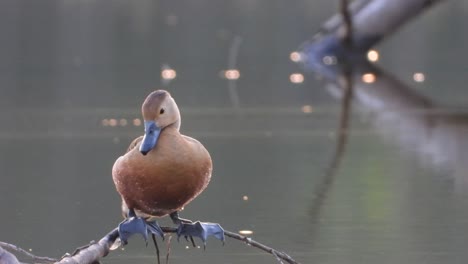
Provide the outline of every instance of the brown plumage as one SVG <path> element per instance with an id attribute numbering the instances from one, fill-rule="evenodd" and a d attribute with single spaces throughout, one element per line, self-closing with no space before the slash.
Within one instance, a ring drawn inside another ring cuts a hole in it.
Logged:
<path id="1" fill-rule="evenodd" d="M 160 217 L 180 210 L 202 192 L 208 184 L 211 178 L 212 164 L 210 156 L 208 152 L 201 143 L 195 139 L 179 134 L 180 120 L 180 115 L 177 105 L 168 92 L 159 90 L 152 93 L 147 97 L 142 106 L 142 112 L 145 122 L 153 122 L 161 130 L 155 146 L 144 156 L 140 150 L 143 137 L 136 138 L 130 145 L 125 155 L 118 158 L 114 164 L 112 173 L 115 185 L 122 198 L 122 208 L 124 215 L 128 215 L 128 209 L 134 209 L 137 215 L 145 218 Z"/>

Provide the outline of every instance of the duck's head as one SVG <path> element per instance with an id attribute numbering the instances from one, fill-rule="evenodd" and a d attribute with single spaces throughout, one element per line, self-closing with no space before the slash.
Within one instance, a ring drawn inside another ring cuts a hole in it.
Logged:
<path id="1" fill-rule="evenodd" d="M 169 126 L 173 126 L 178 130 L 180 126 L 180 113 L 177 105 L 174 100 L 168 92 L 164 90 L 157 90 L 148 95 L 142 106 L 142 113 L 144 120 L 145 134 L 139 149 L 142 154 L 145 155 L 149 152 L 156 146 L 161 130 Z"/>

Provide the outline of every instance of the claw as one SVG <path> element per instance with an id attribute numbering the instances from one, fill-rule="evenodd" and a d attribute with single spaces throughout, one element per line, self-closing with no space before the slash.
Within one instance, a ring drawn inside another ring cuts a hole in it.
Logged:
<path id="1" fill-rule="evenodd" d="M 164 240 L 164 233 L 163 231 L 156 221 L 151 221 L 153 222 L 146 222 L 148 231 L 151 233 L 160 237 Z"/>
<path id="2" fill-rule="evenodd" d="M 141 234 L 147 245 L 148 237 L 149 233 L 162 237 L 164 240 L 164 233 L 156 221 L 146 222 L 143 218 L 136 216 L 132 209 L 129 213 L 129 217 L 119 224 L 118 228 L 119 236 L 124 246 L 128 243 L 128 239 L 134 234 Z"/>
<path id="3" fill-rule="evenodd" d="M 180 223 L 177 231 L 178 239 L 181 236 L 192 236 L 199 237 L 202 241 L 205 247 L 208 236 L 213 236 L 223 242 L 223 245 L 225 240 L 223 227 L 216 223 L 207 223 L 198 221 L 193 223 Z"/>
<path id="4" fill-rule="evenodd" d="M 131 217 L 124 220 L 124 221 L 119 224 L 118 228 L 119 236 L 124 246 L 128 243 L 128 238 L 132 236 L 134 234 L 141 234 L 146 242 L 148 238 L 147 226 L 145 220 L 139 217 Z"/>

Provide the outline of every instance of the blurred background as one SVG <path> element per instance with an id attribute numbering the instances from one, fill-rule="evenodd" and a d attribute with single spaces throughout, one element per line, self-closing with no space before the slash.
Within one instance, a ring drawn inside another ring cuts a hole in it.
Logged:
<path id="1" fill-rule="evenodd" d="M 1 0 L 0 8 L 0 239 L 31 250 L 34 254 L 58 257 L 92 240 L 98 240 L 121 221 L 120 200 L 112 182 L 111 169 L 116 158 L 123 154 L 132 139 L 142 134 L 140 106 L 147 94 L 156 89 L 168 89 L 182 110 L 182 133 L 199 139 L 210 152 L 214 163 L 214 171 L 210 187 L 181 213 L 182 217 L 220 223 L 230 231 L 252 231 L 252 238 L 288 253 L 303 263 L 466 263 L 468 238 L 467 151 L 466 145 L 468 106 L 466 47 L 468 43 L 468 2 L 460 0 L 445 1 L 408 24 L 377 47 L 369 58 L 400 81 L 389 86 L 404 86 L 433 107 L 430 111 L 440 113 L 434 126 L 424 115 L 424 120 L 376 119 L 380 112 L 353 111 L 347 147 L 334 180 L 325 190 L 326 195 L 317 196 L 335 149 L 341 104 L 320 78 L 303 72 L 292 60 L 291 55 L 303 41 L 311 37 L 326 19 L 337 12 L 339 1 L 319 0 L 312 1 L 250 0 L 224 1 L 205 0 L 195 1 L 50 0 L 34 1 Z M 208 241 L 207 250 L 190 248 L 184 240 L 178 243 L 173 239 L 171 263 L 275 263 L 275 258 L 229 238 L 224 248 L 214 238 Z M 103 263 L 155 263 L 155 251 L 136 236 L 125 249 L 112 252 Z M 394 100 L 381 96 L 378 103 Z M 413 110 L 427 111 L 417 103 Z M 402 141 L 395 133 L 411 137 Z M 421 131 L 413 122 L 426 128 Z"/>

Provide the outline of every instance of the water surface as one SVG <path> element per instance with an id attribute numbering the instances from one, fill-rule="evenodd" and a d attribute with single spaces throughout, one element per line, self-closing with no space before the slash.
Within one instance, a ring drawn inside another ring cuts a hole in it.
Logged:
<path id="1" fill-rule="evenodd" d="M 465 263 L 468 259 L 466 248 L 468 225 L 465 136 L 468 104 L 466 62 L 462 60 L 468 38 L 460 29 L 468 25 L 468 5 L 462 1 L 446 1 L 378 46 L 381 57 L 379 64 L 409 89 L 430 101 L 434 108 L 427 109 L 406 101 L 412 112 L 390 116 L 356 100 L 346 150 L 332 182 L 324 185 L 325 172 L 334 153 L 341 102 L 325 83 L 306 73 L 304 83 L 292 84 L 288 75 L 301 70 L 289 60 L 289 53 L 312 34 L 327 17 L 334 13 L 337 4 L 333 1 L 232 1 L 228 2 L 206 1 L 172 3 L 161 1 L 6 1 L 0 3 L 0 159 L 0 239 L 19 245 L 39 255 L 59 256 L 104 235 L 121 221 L 119 197 L 112 183 L 111 170 L 114 160 L 123 153 L 133 138 L 142 134 L 143 128 L 132 123 L 139 117 L 140 103 L 152 89 L 163 88 L 171 92 L 181 108 L 183 133 L 198 138 L 210 151 L 214 164 L 214 174 L 208 189 L 181 213 L 183 217 L 221 223 L 228 230 L 252 230 L 254 239 L 287 252 L 303 263 Z M 275 263 L 272 256 L 229 239 L 224 247 L 214 239 L 209 240 L 207 250 L 188 248 L 172 239 L 171 263 Z M 153 249 L 135 237 L 125 249 L 110 253 L 105 263 L 155 263 Z M 242 75 L 233 88 L 219 73 L 229 67 L 229 51 L 235 39 L 242 38 L 234 65 Z M 176 79 L 168 83 L 160 80 L 162 66 L 170 66 L 177 71 Z M 439 113 L 433 127 L 423 122 L 431 110 Z M 363 93 L 375 95 L 379 102 L 391 102 L 399 97 L 386 98 L 362 89 Z M 425 73 L 425 82 L 419 83 L 412 79 L 415 72 Z M 107 125 L 110 119 L 116 119 L 116 126 Z M 232 92 L 240 98 L 237 105 Z"/>

